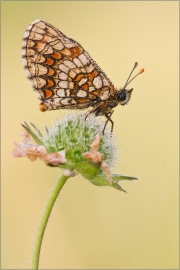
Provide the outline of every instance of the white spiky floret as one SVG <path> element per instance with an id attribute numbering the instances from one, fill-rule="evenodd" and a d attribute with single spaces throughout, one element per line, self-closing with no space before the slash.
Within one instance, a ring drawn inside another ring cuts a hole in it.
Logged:
<path id="1" fill-rule="evenodd" d="M 107 127 L 103 136 L 102 132 L 105 122 L 96 117 L 92 114 L 88 116 L 85 121 L 85 116 L 83 113 L 76 111 L 77 112 L 68 114 L 60 120 L 58 120 L 54 123 L 52 128 L 47 131 L 45 138 L 44 136 L 43 142 L 47 149 L 51 152 L 58 151 L 65 148 L 68 154 L 68 149 L 71 154 L 71 158 L 76 162 L 84 160 L 83 153 L 90 150 L 90 145 L 93 141 L 96 135 L 99 134 L 101 141 L 98 151 L 103 154 L 105 162 L 107 162 L 111 169 L 115 167 L 117 159 L 118 154 L 118 150 L 115 142 L 116 138 L 110 131 Z"/>

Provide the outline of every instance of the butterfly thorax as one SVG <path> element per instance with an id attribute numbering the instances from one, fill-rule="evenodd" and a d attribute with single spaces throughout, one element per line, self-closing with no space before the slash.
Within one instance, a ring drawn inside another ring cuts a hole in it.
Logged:
<path id="1" fill-rule="evenodd" d="M 126 89 L 122 89 L 118 90 L 114 88 L 113 90 L 107 99 L 103 101 L 99 101 L 99 103 L 93 105 L 94 109 L 95 115 L 107 115 L 111 113 L 113 108 L 120 104 L 120 105 L 124 105 L 127 104 L 130 99 L 131 93 L 133 89 L 128 90 Z"/>

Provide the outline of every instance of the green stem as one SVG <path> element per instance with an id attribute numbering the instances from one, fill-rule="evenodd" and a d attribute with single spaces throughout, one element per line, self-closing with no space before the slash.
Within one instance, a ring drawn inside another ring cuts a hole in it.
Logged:
<path id="1" fill-rule="evenodd" d="M 54 187 L 52 192 L 51 193 L 44 210 L 42 216 L 38 229 L 35 239 L 35 243 L 33 252 L 32 265 L 32 269 L 38 269 L 40 253 L 42 242 L 46 226 L 52 209 L 55 202 L 58 196 L 60 191 L 64 185 L 68 177 L 62 175 Z"/>

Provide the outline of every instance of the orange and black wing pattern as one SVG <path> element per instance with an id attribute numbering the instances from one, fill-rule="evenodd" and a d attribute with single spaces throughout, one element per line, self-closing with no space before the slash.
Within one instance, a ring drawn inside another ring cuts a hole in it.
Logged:
<path id="1" fill-rule="evenodd" d="M 22 57 L 24 66 L 27 76 L 31 82 L 37 96 L 41 100 L 40 107 L 41 111 L 63 109 L 83 109 L 91 106 L 93 107 L 102 102 L 107 100 L 110 96 L 114 94 L 114 86 L 103 71 L 83 48 L 80 44 L 65 35 L 58 29 L 42 20 L 37 20 L 29 25 L 24 35 L 22 43 Z"/>

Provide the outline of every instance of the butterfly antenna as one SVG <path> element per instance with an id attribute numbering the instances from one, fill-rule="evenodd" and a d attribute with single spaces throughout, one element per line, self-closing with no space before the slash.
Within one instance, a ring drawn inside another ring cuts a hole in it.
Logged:
<path id="1" fill-rule="evenodd" d="M 137 66 L 138 64 L 139 63 L 135 62 L 134 66 L 125 84 L 123 88 L 124 90 L 126 88 L 129 83 L 133 80 L 134 80 L 134 78 L 138 76 L 140 74 L 144 72 L 144 68 L 140 69 L 140 71 L 130 80 L 129 80 L 134 70 Z"/>

